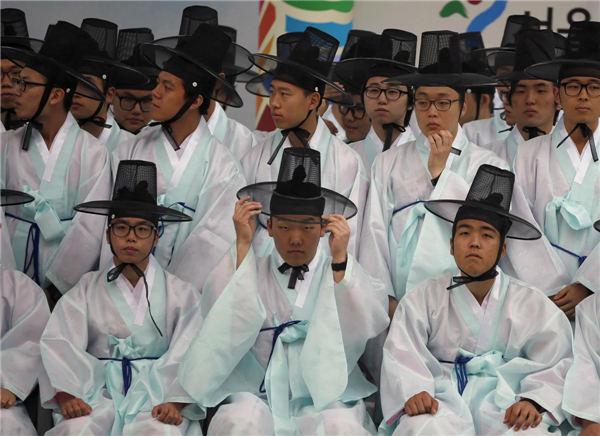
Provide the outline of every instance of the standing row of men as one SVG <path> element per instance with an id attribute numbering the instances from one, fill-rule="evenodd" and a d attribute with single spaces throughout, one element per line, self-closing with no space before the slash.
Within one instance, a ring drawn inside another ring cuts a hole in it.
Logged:
<path id="1" fill-rule="evenodd" d="M 449 31 L 423 32 L 417 69 L 417 36 L 398 29 L 352 33 L 340 62 L 333 64 L 339 41 L 316 28 L 278 38 L 277 55 L 251 54 L 234 42 L 211 8 L 197 6 L 185 9 L 179 36 L 154 40 L 147 30 L 122 31 L 118 38 L 130 51 L 116 60 L 117 25 L 96 19 L 83 20 L 81 28 L 60 20 L 40 42 L 18 33 L 25 17 L 14 10 L 3 10 L 2 83 L 11 78 L 14 107 L 3 119 L 10 129 L 16 119 L 26 125 L 2 134 L 1 154 L 3 199 L 1 268 L 8 327 L 3 329 L 2 350 L 13 350 L 26 365 L 2 372 L 2 426 L 31 429 L 20 403 L 32 391 L 31 374 L 38 369 L 42 406 L 54 410 L 53 434 L 164 433 L 166 424 L 180 434 L 198 434 L 207 408 L 219 406 L 208 428 L 209 434 L 376 434 L 375 418 L 381 434 L 502 434 L 514 427 L 547 434 L 565 421 L 593 435 L 600 425 L 598 386 L 598 298 L 597 268 L 600 237 L 592 226 L 600 217 L 599 121 L 600 111 L 600 22 L 574 22 L 566 42 L 529 16 L 509 16 L 502 48 L 484 49 L 478 38 Z M 236 80 L 258 95 L 268 96 L 276 131 L 267 135 L 252 131 L 228 118 L 222 106 L 241 107 Z M 461 125 L 459 119 L 487 113 L 499 82 L 506 116 L 514 115 L 512 130 L 500 116 Z M 348 145 L 334 135 L 319 113 L 326 100 L 333 103 L 330 123 L 342 114 Z M 570 317 L 577 322 L 574 359 Z M 42 288 L 54 313 L 50 316 L 37 285 Z M 254 63 L 262 74 L 247 74 Z"/>

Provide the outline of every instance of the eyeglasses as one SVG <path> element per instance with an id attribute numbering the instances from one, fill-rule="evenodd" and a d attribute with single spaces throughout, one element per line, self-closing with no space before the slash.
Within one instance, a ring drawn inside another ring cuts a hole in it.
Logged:
<path id="1" fill-rule="evenodd" d="M 573 97 L 578 96 L 583 88 L 585 88 L 588 96 L 595 98 L 600 97 L 600 83 L 591 82 L 586 84 L 582 84 L 578 82 L 570 82 L 568 83 L 561 84 L 565 91 L 565 95 Z"/>
<path id="2" fill-rule="evenodd" d="M 111 229 L 114 236 L 119 237 L 125 237 L 129 235 L 132 228 L 135 235 L 140 239 L 146 239 L 151 236 L 153 231 L 157 231 L 155 227 L 145 224 L 140 224 L 135 226 L 131 226 L 125 223 L 118 223 L 114 224 L 109 224 L 109 228 Z"/>
<path id="3" fill-rule="evenodd" d="M 137 99 L 132 97 L 121 97 L 123 96 L 115 95 L 119 98 L 121 110 L 122 109 L 126 111 L 132 111 L 138 103 L 140 105 L 140 109 L 144 112 L 150 112 L 152 105 L 152 98 Z"/>
<path id="4" fill-rule="evenodd" d="M 365 114 L 365 109 L 364 107 L 356 106 L 354 107 L 342 106 L 340 104 L 339 109 L 340 113 L 345 116 L 346 115 L 350 112 L 351 112 L 354 118 L 359 120 L 364 118 Z"/>
<path id="5" fill-rule="evenodd" d="M 500 90 L 500 98 L 503 102 L 508 103 L 509 103 L 509 98 L 508 100 L 509 93 L 510 92 L 506 90 L 502 90 L 501 92 Z"/>
<path id="6" fill-rule="evenodd" d="M 376 87 L 366 87 L 365 90 L 365 95 L 369 98 L 374 99 L 378 98 L 383 92 L 387 99 L 392 101 L 399 100 L 403 94 L 409 94 L 406 92 L 398 89 L 392 88 L 383 89 Z"/>
<path id="7" fill-rule="evenodd" d="M 19 71 L 15 71 L 1 72 L 0 71 L 1 75 L 0 81 L 4 81 L 5 77 L 8 77 L 9 81 L 11 81 L 11 82 L 16 79 L 19 79 L 20 71 L 19 69 Z"/>
<path id="8" fill-rule="evenodd" d="M 13 88 L 17 88 L 18 87 L 21 92 L 25 92 L 27 88 L 27 86 L 45 86 L 43 87 L 49 86 L 46 84 L 27 81 L 20 79 L 13 78 L 12 80 Z"/>
<path id="9" fill-rule="evenodd" d="M 430 100 L 424 99 L 415 99 L 415 109 L 423 111 L 430 109 L 432 102 L 436 109 L 440 111 L 447 111 L 450 109 L 453 102 L 461 101 L 461 99 L 456 99 L 454 100 L 446 99 Z"/>

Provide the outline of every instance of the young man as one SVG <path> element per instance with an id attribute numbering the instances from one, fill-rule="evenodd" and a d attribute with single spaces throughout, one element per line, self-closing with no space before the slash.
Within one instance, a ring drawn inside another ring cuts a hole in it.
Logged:
<path id="1" fill-rule="evenodd" d="M 342 78 L 362 90 L 362 100 L 367 114 L 371 120 L 372 124 L 371 130 L 364 140 L 351 145 L 361 156 L 365 165 L 369 172 L 376 156 L 381 153 L 415 139 L 408 124 L 413 106 L 413 95 L 406 86 L 384 85 L 382 82 L 391 77 L 415 71 L 414 67 L 417 43 L 416 35 L 396 29 L 386 29 L 379 38 L 377 51 L 374 55 L 355 58 L 341 62 L 336 67 L 336 73 Z"/>
<path id="2" fill-rule="evenodd" d="M 203 301 L 212 301 L 223 287 L 235 286 L 250 290 L 257 288 L 266 314 L 256 342 L 243 345 L 251 347 L 233 376 L 222 374 L 231 382 L 220 390 L 228 395 L 211 422 L 209 434 L 227 435 L 250 434 L 276 434 L 375 435 L 375 429 L 362 401 L 377 389 L 365 379 L 357 364 L 368 339 L 375 337 L 387 327 L 389 320 L 370 279 L 348 251 L 350 229 L 346 220 L 356 215 L 356 206 L 342 195 L 320 187 L 320 155 L 318 151 L 302 147 L 285 149 L 282 154 L 280 178 L 275 182 L 253 184 L 240 191 L 233 218 L 237 235 L 236 246 L 221 261 L 204 290 Z M 260 212 L 270 217 L 267 222 L 269 236 L 274 239 L 274 248 L 268 256 L 256 259 L 252 245 L 256 225 L 255 218 Z M 196 401 L 207 401 L 202 395 L 203 371 L 188 372 L 188 377 L 181 377 L 182 370 L 191 370 L 198 358 L 195 352 L 186 356 L 180 370 L 180 382 L 189 388 Z M 331 256 L 327 256 L 320 242 L 325 233 L 330 231 L 329 242 Z"/>
<path id="3" fill-rule="evenodd" d="M 372 182 L 365 214 L 359 261 L 370 274 L 383 280 L 390 294 L 392 306 L 419 283 L 432 275 L 453 270 L 454 261 L 442 245 L 442 241 L 450 238 L 450 228 L 432 217 L 425 215 L 424 201 L 442 196 L 464 196 L 480 165 L 486 163 L 508 169 L 507 164 L 493 153 L 470 142 L 464 135 L 458 121 L 464 110 L 464 87 L 485 82 L 487 78 L 471 73 L 461 73 L 461 67 L 457 35 L 450 31 L 424 32 L 422 37 L 420 74 L 405 75 L 392 78 L 388 82 L 414 87 L 416 112 L 421 132 L 417 140 L 392 150 L 385 156 L 377 157 L 372 169 Z M 547 240 L 543 239 L 530 244 L 514 241 L 503 264 L 507 271 L 514 276 L 542 287 L 556 286 L 561 270 L 560 263 Z M 516 189 L 514 210 L 527 217 L 531 216 L 524 196 Z"/>
<path id="4" fill-rule="evenodd" d="M 80 129 L 69 111 L 75 89 L 80 85 L 101 100 L 103 93 L 77 71 L 78 63 L 84 54 L 94 49 L 95 42 L 83 31 L 72 24 L 61 21 L 55 25 L 37 54 L 12 48 L 2 47 L 2 54 L 24 65 L 19 81 L 15 81 L 15 109 L 18 116 L 29 121 L 24 128 L 3 134 L 1 148 L 2 186 L 11 189 L 21 189 L 37 198 L 34 202 L 18 207 L 11 207 L 6 210 L 7 223 L 18 268 L 34 279 L 41 286 L 48 289 L 56 300 L 79 280 L 83 274 L 98 267 L 104 220 L 99 217 L 74 215 L 73 206 L 81 201 L 108 197 L 112 185 L 107 150 L 95 138 Z"/>
<path id="5" fill-rule="evenodd" d="M 270 83 L 270 106 L 273 119 L 279 130 L 265 139 L 244 156 L 241 162 L 248 183 L 270 182 L 277 179 L 281 160 L 280 149 L 290 147 L 307 147 L 321 152 L 323 161 L 322 186 L 348 196 L 358 207 L 359 212 L 356 220 L 350 223 L 351 234 L 348 251 L 355 256 L 359 250 L 357 233 L 362 225 L 362 216 L 369 183 L 368 174 L 360 156 L 339 139 L 332 135 L 321 118 L 316 115 L 317 109 L 323 102 L 323 96 L 326 84 L 338 92 L 332 93 L 331 102 L 353 106 L 353 100 L 342 90 L 327 78 L 339 43 L 335 38 L 315 28 L 308 27 L 294 46 L 288 58 L 255 53 L 255 64 L 273 78 Z M 253 243 L 257 256 L 262 257 L 271 253 L 273 241 L 268 236 L 266 221 L 263 217 L 258 217 L 259 223 Z"/>
<path id="6" fill-rule="evenodd" d="M 148 415 L 144 434 L 164 433 L 167 424 L 180 426 L 180 435 L 198 427 L 199 411 L 192 405 L 184 407 L 193 402 L 176 381 L 177 365 L 164 365 L 175 354 L 181 357 L 201 323 L 201 317 L 195 316 L 198 310 L 200 294 L 190 285 L 163 270 L 151 254 L 159 239 L 159 221 L 188 221 L 192 218 L 172 209 L 156 206 L 156 167 L 152 163 L 140 161 L 122 161 L 119 166 L 112 200 L 88 202 L 75 206 L 79 212 L 105 215 L 109 216 L 106 237 L 114 257 L 102 270 L 89 273 L 59 301 L 42 336 L 41 343 L 42 357 L 47 376 L 40 379 L 42 406 L 53 410 L 55 426 L 48 434 L 92 434 L 97 435 L 122 434 L 125 425 L 141 411 L 152 412 L 154 419 Z"/>
<path id="7" fill-rule="evenodd" d="M 545 292 L 573 320 L 576 305 L 589 295 L 590 290 L 580 283 L 573 284 L 572 280 L 585 258 L 600 241 L 599 233 L 594 231 L 592 226 L 600 217 L 600 162 L 598 158 L 600 139 L 599 119 L 600 115 L 600 60 L 597 45 L 600 41 L 600 22 L 578 22 L 572 24 L 569 32 L 567 54 L 562 58 L 532 66 L 526 69 L 526 73 L 543 80 L 554 81 L 558 86 L 554 88 L 555 99 L 563 108 L 563 115 L 551 134 L 528 141 L 527 146 L 518 148 L 513 165 L 519 183 L 527 199 L 536 220 L 555 249 L 569 275 L 559 286 L 545 288 Z"/>
<path id="8" fill-rule="evenodd" d="M 231 86 L 218 74 L 222 69 L 222 62 L 230 43 L 229 38 L 213 26 L 202 24 L 191 37 L 173 37 L 142 45 L 142 52 L 149 60 L 153 58 L 160 71 L 158 84 L 153 91 L 151 117 L 160 124 L 143 131 L 131 141 L 116 149 L 112 156 L 114 170 L 120 160 L 139 159 L 156 163 L 158 170 L 159 204 L 193 214 L 193 221 L 189 223 L 166 223 L 161 228 L 161 238 L 153 254 L 162 267 L 201 290 L 206 278 L 234 241 L 233 225 L 226 218 L 234 207 L 233 196 L 245 183 L 242 171 L 232 153 L 211 134 L 204 119 L 216 81 L 225 86 Z M 110 253 L 104 249 L 103 260 Z M 241 101 L 238 95 L 233 91 L 237 101 Z"/>
<path id="9" fill-rule="evenodd" d="M 533 64 L 554 59 L 555 55 L 555 34 L 550 30 L 526 30 L 520 32 L 516 37 L 515 64 L 513 72 L 496 76 L 496 80 L 510 84 L 507 96 L 507 101 L 513 110 L 516 124 L 506 139 L 488 144 L 482 145 L 504 159 L 507 163 L 512 164 L 517 149 L 520 144 L 530 139 L 548 134 L 553 130 L 557 109 L 557 103 L 554 97 L 554 89 L 558 86 L 554 82 L 536 79 L 525 73 L 525 68 Z M 503 51 L 489 54 L 490 58 L 504 55 Z M 492 58 L 491 62 L 496 63 Z"/>
<path id="10" fill-rule="evenodd" d="M 32 435 L 36 433 L 23 403 L 36 386 L 38 374 L 42 368 L 39 341 L 50 316 L 49 308 L 42 290 L 30 279 L 20 272 L 0 263 L 0 308 L 1 312 L 0 323 L 0 364 L 2 368 L 0 379 L 0 427 L 5 435 Z M 3 207 L 35 201 L 33 197 L 18 191 L 0 190 L 0 206 Z M 0 224 L 0 233 L 5 231 Z"/>
<path id="11" fill-rule="evenodd" d="M 485 55 L 492 52 L 499 51 L 503 51 L 506 55 L 496 59 L 499 63 L 493 65 L 487 64 L 494 75 L 504 74 L 512 72 L 514 68 L 514 60 L 515 38 L 519 31 L 528 29 L 535 30 L 540 30 L 540 22 L 537 18 L 527 15 L 511 15 L 507 19 L 500 47 L 482 49 L 473 51 L 473 55 L 478 56 L 480 51 Z M 506 139 L 510 131 L 509 127 L 513 125 L 505 115 L 502 110 L 495 110 L 492 118 L 484 120 L 478 120 L 467 123 L 463 126 L 465 134 L 470 141 L 480 146 Z M 499 108 L 502 101 L 500 98 L 502 90 L 508 90 L 503 87 L 496 87 L 498 99 L 494 98 L 494 106 Z"/>

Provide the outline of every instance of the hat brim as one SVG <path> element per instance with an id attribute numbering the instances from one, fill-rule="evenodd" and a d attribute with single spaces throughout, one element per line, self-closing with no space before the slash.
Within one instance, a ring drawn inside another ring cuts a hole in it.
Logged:
<path id="1" fill-rule="evenodd" d="M 258 202 L 262 205 L 261 214 L 287 221 L 302 223 L 321 224 L 326 224 L 329 222 L 324 220 L 319 216 L 317 222 L 313 219 L 309 220 L 307 215 L 307 220 L 299 220 L 291 219 L 286 216 L 272 214 L 270 210 L 270 204 L 271 198 L 277 186 L 277 182 L 262 182 L 247 186 L 239 190 L 237 194 L 238 199 L 248 196 L 250 196 L 250 201 Z M 357 214 L 357 207 L 351 200 L 336 192 L 325 188 L 321 188 L 321 194 L 325 199 L 325 206 L 323 215 L 340 214 L 346 219 L 350 219 Z M 298 201 L 305 200 L 298 197 Z"/>
<path id="2" fill-rule="evenodd" d="M 76 205 L 73 209 L 78 212 L 106 216 L 113 212 L 122 212 L 126 213 L 133 210 L 137 213 L 141 213 L 156 216 L 159 221 L 168 222 L 180 222 L 191 221 L 192 217 L 173 209 L 147 203 L 134 201 L 93 201 Z"/>
<path id="3" fill-rule="evenodd" d="M 251 60 L 260 70 L 265 71 L 268 75 L 273 75 L 278 65 L 282 64 L 293 68 L 300 72 L 317 80 L 337 91 L 336 96 L 324 97 L 327 100 L 333 103 L 336 103 L 347 106 L 354 106 L 355 104 L 354 100 L 340 87 L 333 82 L 326 76 L 315 71 L 302 64 L 292 61 L 288 59 L 266 54 L 259 53 L 253 55 Z"/>
<path id="4" fill-rule="evenodd" d="M 91 64 L 104 65 L 109 67 L 111 72 L 112 77 L 110 79 L 110 83 L 116 87 L 131 86 L 143 86 L 149 83 L 149 78 L 144 73 L 133 67 L 109 59 L 94 57 L 84 57 L 83 60 L 84 64 Z"/>
<path id="5" fill-rule="evenodd" d="M 422 86 L 460 87 L 481 86 L 493 86 L 497 83 L 494 79 L 483 75 L 472 73 L 450 74 L 422 74 L 416 73 L 414 74 L 402 75 L 391 78 L 382 82 L 385 84 L 393 84 L 417 87 Z"/>
<path id="6" fill-rule="evenodd" d="M 524 80 L 539 80 L 539 79 L 528 74 L 523 71 L 512 71 L 514 72 L 498 75 L 491 78 L 495 80 L 500 84 L 507 82 L 517 81 Z"/>
<path id="7" fill-rule="evenodd" d="M 45 41 L 32 38 L 16 37 L 10 37 L 6 36 L 1 38 L 1 42 L 2 48 L 6 47 L 10 47 L 15 48 L 29 52 L 38 53 L 44 42 Z M 3 59 L 5 55 L 1 55 Z M 15 60 L 10 60 L 13 62 Z"/>
<path id="8" fill-rule="evenodd" d="M 432 200 L 426 202 L 424 206 L 427 210 L 443 220 L 453 223 L 460 207 L 465 206 L 470 206 L 491 212 L 509 219 L 512 224 L 506 237 L 519 240 L 535 240 L 541 238 L 542 234 L 534 225 L 512 214 L 501 211 L 491 206 L 479 202 L 455 200 Z"/>
<path id="9" fill-rule="evenodd" d="M 600 232 L 600 220 L 598 221 L 596 221 L 593 225 L 596 231 Z"/>
<path id="10" fill-rule="evenodd" d="M 31 202 L 36 199 L 32 196 L 23 192 L 14 190 L 2 189 L 0 192 L 0 207 L 12 206 L 26 204 Z"/>
<path id="11" fill-rule="evenodd" d="M 218 102 L 231 107 L 238 108 L 243 107 L 243 101 L 232 85 L 219 75 L 221 72 L 215 71 L 198 60 L 179 50 L 171 46 L 189 37 L 174 37 L 170 38 L 165 38 L 141 45 L 141 53 L 145 59 L 160 70 L 164 70 L 164 64 L 174 56 L 176 56 L 194 65 L 220 82 L 224 91 L 226 88 L 225 98 L 220 98 L 215 93 L 211 98 Z"/>
<path id="12" fill-rule="evenodd" d="M 103 102 L 106 102 L 106 97 L 102 91 L 88 79 L 80 73 L 72 68 L 68 67 L 52 58 L 38 53 L 30 52 L 15 48 L 2 46 L 1 48 L 2 56 L 19 65 L 19 60 L 23 63 L 22 67 L 25 67 L 34 60 L 50 66 L 67 74 L 78 81 L 82 85 L 86 87 L 91 92 L 97 96 L 96 100 Z"/>
<path id="13" fill-rule="evenodd" d="M 516 60 L 516 52 L 513 50 L 493 50 L 485 56 L 486 61 L 486 65 L 488 69 L 494 76 L 498 75 L 498 70 L 503 67 L 509 66 L 514 67 Z"/>
<path id="14" fill-rule="evenodd" d="M 384 66 L 398 70 L 398 75 L 417 73 L 417 68 L 410 64 L 383 58 L 352 58 L 341 61 L 337 64 L 334 69 L 335 74 L 343 81 L 348 83 L 357 88 L 361 89 L 367 79 L 367 74 L 370 69 L 380 66 Z"/>
<path id="15" fill-rule="evenodd" d="M 558 59 L 541 63 L 533 65 L 525 69 L 526 73 L 536 78 L 553 82 L 557 82 L 559 78 L 561 67 L 568 66 L 590 68 L 600 70 L 600 61 L 595 61 L 583 59 L 579 60 L 573 59 Z"/>

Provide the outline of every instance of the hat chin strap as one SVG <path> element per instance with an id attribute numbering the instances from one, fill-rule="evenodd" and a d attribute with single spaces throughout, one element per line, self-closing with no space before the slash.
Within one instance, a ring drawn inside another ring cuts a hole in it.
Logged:
<path id="1" fill-rule="evenodd" d="M 148 127 L 152 127 L 157 125 L 161 125 L 163 132 L 167 138 L 169 142 L 175 151 L 181 149 L 172 135 L 172 127 L 169 125 L 180 119 L 187 111 L 191 106 L 200 93 L 196 95 L 191 95 L 188 99 L 180 109 L 173 117 L 168 120 L 149 123 Z"/>
<path id="2" fill-rule="evenodd" d="M 304 129 L 300 128 L 308 119 L 312 113 L 313 109 L 311 109 L 308 113 L 306 117 L 296 126 L 291 128 L 285 129 L 281 131 L 282 135 L 282 139 L 281 140 L 266 164 L 271 165 L 285 141 L 288 137 L 291 132 L 295 133 L 296 137 L 301 141 L 304 147 L 309 148 L 308 138 L 310 137 L 310 132 Z"/>
<path id="3" fill-rule="evenodd" d="M 497 258 L 493 266 L 488 270 L 482 274 L 476 277 L 471 276 L 459 267 L 459 269 L 464 275 L 452 277 L 452 281 L 456 284 L 450 286 L 445 289 L 450 290 L 455 288 L 469 283 L 486 281 L 495 278 L 499 274 L 496 268 L 500 260 L 505 239 L 506 238 L 502 238 Z"/>
<path id="4" fill-rule="evenodd" d="M 595 141 L 592 130 L 587 124 L 583 123 L 578 123 L 569 133 L 557 146 L 557 148 L 561 146 L 578 128 L 580 129 L 583 137 L 588 139 L 590 143 L 590 147 L 592 155 L 594 162 L 598 162 L 598 155 L 596 150 Z"/>
<path id="5" fill-rule="evenodd" d="M 386 132 L 386 136 L 383 148 L 383 152 L 389 150 L 392 144 L 393 131 L 396 130 L 400 132 L 400 133 L 404 133 L 406 131 L 405 127 L 395 123 L 390 123 L 388 124 L 383 124 L 382 126 Z"/>
<path id="6" fill-rule="evenodd" d="M 34 114 L 31 118 L 22 120 L 27 123 L 23 137 L 21 146 L 22 150 L 26 151 L 28 150 L 33 128 L 34 126 L 37 130 L 41 130 L 43 128 L 43 124 L 35 121 L 36 118 L 40 116 L 48 101 L 49 97 L 54 85 L 54 81 L 53 79 L 48 82 L 40 101 L 38 108 Z"/>
<path id="7" fill-rule="evenodd" d="M 537 127 L 527 127 L 527 126 L 523 128 L 524 132 L 528 133 L 529 137 L 530 140 L 539 136 L 543 136 L 546 135 L 546 132 L 542 130 Z"/>
<path id="8" fill-rule="evenodd" d="M 102 109 L 104 102 L 100 102 L 95 112 L 89 117 L 84 119 L 78 120 L 79 127 L 81 127 L 88 122 L 90 122 L 96 126 L 109 129 L 113 126 L 106 124 L 106 119 L 96 115 L 98 115 Z M 103 93 L 106 97 L 107 88 L 108 83 L 106 82 L 103 88 Z"/>

